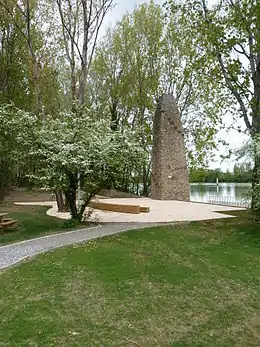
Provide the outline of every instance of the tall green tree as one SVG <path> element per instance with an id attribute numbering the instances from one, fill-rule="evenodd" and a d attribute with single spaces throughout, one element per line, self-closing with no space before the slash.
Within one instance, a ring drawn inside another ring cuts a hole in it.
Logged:
<path id="1" fill-rule="evenodd" d="M 71 217 L 81 223 L 87 205 L 92 197 L 103 187 L 112 171 L 115 176 L 127 167 L 132 168 L 139 162 L 143 160 L 143 152 L 138 140 L 132 131 L 123 134 L 118 131 L 111 131 L 110 122 L 104 119 L 98 120 L 94 117 L 92 110 L 84 110 L 78 118 L 73 112 L 66 112 L 55 119 L 49 115 L 44 119 L 30 113 L 22 111 L 10 106 L 4 107 L 0 106 L 0 165 L 13 169 L 18 158 L 25 160 L 36 160 L 41 164 L 35 172 L 31 173 L 32 179 L 39 182 L 52 191 L 63 190 L 68 201 Z M 76 199 L 79 183 L 81 187 L 81 198 L 77 205 Z M 3 152 L 8 152 L 9 162 L 2 160 Z M 0 197 L 6 186 L 0 185 Z M 14 117 L 15 113 L 20 117 Z"/>
<path id="2" fill-rule="evenodd" d="M 162 9 L 152 1 L 148 4 L 142 4 L 131 13 L 124 16 L 121 22 L 118 23 L 114 31 L 109 31 L 105 38 L 99 47 L 94 61 L 91 75 L 96 82 L 94 93 L 99 96 L 98 98 L 101 104 L 106 106 L 110 112 L 111 121 L 111 125 L 113 129 L 128 127 L 138 131 L 142 140 L 142 146 L 145 151 L 149 152 L 151 145 L 151 136 L 152 120 L 156 102 L 159 92 L 159 85 L 161 66 L 162 45 L 164 22 Z M 144 194 L 148 194 L 149 185 L 150 161 L 140 169 L 141 179 L 143 186 Z"/>
<path id="3" fill-rule="evenodd" d="M 53 5 L 50 0 L 40 1 L 36 0 L 32 1 L 27 0 L 19 2 L 12 0 L 4 1 L 0 0 L 1 19 L 0 28 L 2 41 L 0 52 L 1 65 L 0 70 L 2 77 L 1 93 L 0 97 L 2 102 L 7 103 L 12 102 L 18 107 L 41 114 L 51 113 L 53 115 L 58 113 L 60 94 L 60 85 L 58 77 L 58 66 L 55 62 L 58 54 L 56 38 L 55 24 L 52 17 Z"/>
<path id="4" fill-rule="evenodd" d="M 114 29 L 109 31 L 97 49 L 90 75 L 93 99 L 99 107 L 101 112 L 105 109 L 110 111 L 111 122 L 115 128 L 129 126 L 133 129 L 140 131 L 143 145 L 149 156 L 152 144 L 152 132 L 153 118 L 158 97 L 162 93 L 173 93 L 178 104 L 185 130 L 185 139 L 190 166 L 195 166 L 199 163 L 206 162 L 216 145 L 216 134 L 221 125 L 220 113 L 224 111 L 220 105 L 224 104 L 224 95 L 223 88 L 216 83 L 215 90 L 212 86 L 205 84 L 200 72 L 193 68 L 205 58 L 194 45 L 193 39 L 185 25 L 182 19 L 182 13 L 178 8 L 170 18 L 165 18 L 165 13 L 161 7 L 151 1 L 147 4 L 142 4 L 131 13 L 124 16 Z M 150 159 L 140 171 L 142 175 L 139 179 L 144 187 L 144 194 L 148 193 L 150 181 Z"/>
<path id="5" fill-rule="evenodd" d="M 258 0 L 230 0 L 218 1 L 215 6 L 209 7 L 205 0 L 198 0 L 192 1 L 188 0 L 179 4 L 182 12 L 182 19 L 186 26 L 190 28 L 190 32 L 194 39 L 194 45 L 198 46 L 203 53 L 204 59 L 196 68 L 200 70 L 206 84 L 211 85 L 212 81 L 216 82 L 224 88 L 229 94 L 229 98 L 233 104 L 229 111 L 237 121 L 241 118 L 244 120 L 244 124 L 254 144 L 260 132 L 260 4 Z M 259 198 L 260 172 L 260 157 L 254 145 L 254 160 L 252 206 L 255 210 Z M 168 9 L 173 13 L 176 9 L 176 4 L 173 0 L 166 2 L 170 5 Z"/>
<path id="6" fill-rule="evenodd" d="M 14 27 L 14 20 L 19 23 L 19 27 L 24 25 L 17 13 L 12 20 L 9 14 L 2 6 L 0 1 L 0 9 L 1 13 L 0 20 L 0 99 L 1 103 L 7 103 L 12 101 L 20 107 L 23 107 L 28 105 L 30 98 L 26 90 L 24 87 L 27 76 L 27 62 L 28 54 L 27 43 L 23 40 L 21 40 L 21 36 L 19 31 L 15 25 Z M 8 8 L 13 8 L 10 1 L 5 3 Z"/>
<path id="7" fill-rule="evenodd" d="M 207 160 L 211 158 L 212 149 L 216 149 L 216 135 L 218 131 L 222 126 L 220 117 L 227 103 L 225 100 L 225 92 L 222 87 L 212 81 L 210 85 L 205 83 L 201 75 L 201 72 L 196 69 L 204 59 L 203 53 L 195 43 L 194 38 L 182 17 L 183 15 L 182 11 L 179 7 L 175 7 L 170 16 L 166 16 L 165 33 L 162 58 L 163 62 L 163 68 L 160 83 L 162 91 L 173 93 L 177 102 L 185 131 L 185 138 L 190 167 L 208 163 Z"/>
<path id="8" fill-rule="evenodd" d="M 106 15 L 113 5 L 113 0 L 65 0 L 67 1 L 56 0 L 57 9 L 59 14 L 60 29 L 62 34 L 60 38 L 65 55 L 70 68 L 71 102 L 71 109 L 75 112 L 83 106 L 86 100 L 87 79 L 95 50 L 100 29 L 101 26 Z"/>
<path id="9" fill-rule="evenodd" d="M 151 146 L 151 134 L 152 122 L 156 100 L 159 94 L 159 80 L 162 66 L 161 61 L 163 34 L 163 30 L 164 26 L 162 9 L 151 1 L 148 5 L 144 4 L 140 5 L 132 14 L 125 16 L 119 25 L 116 37 L 116 43 L 121 56 L 122 71 L 127 71 L 126 82 L 131 82 L 131 90 L 126 101 L 133 106 L 131 124 L 134 129 L 140 129 L 143 149 L 148 151 Z M 149 185 L 150 161 L 142 167 L 142 174 L 143 194 L 148 196 Z"/>

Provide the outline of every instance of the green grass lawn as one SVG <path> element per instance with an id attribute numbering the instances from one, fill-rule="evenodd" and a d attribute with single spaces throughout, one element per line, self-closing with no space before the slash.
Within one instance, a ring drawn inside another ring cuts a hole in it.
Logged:
<path id="1" fill-rule="evenodd" d="M 247 213 L 243 211 L 238 219 L 231 219 L 192 223 L 185 225 L 152 228 L 139 231 L 133 231 L 79 245 L 71 246 L 46 253 L 3 272 L 1 276 L 1 341 L 3 346 L 154 346 L 260 346 L 260 291 L 259 287 L 260 271 L 260 228 L 252 222 Z"/>
<path id="2" fill-rule="evenodd" d="M 6 218 L 11 218 L 19 221 L 15 227 L 2 230 L 0 228 L 0 246 L 5 244 L 33 238 L 61 231 L 64 232 L 69 230 L 63 229 L 65 221 L 57 218 L 46 215 L 46 211 L 50 208 L 48 207 L 36 206 L 23 206 L 11 204 L 7 204 L 3 205 L 0 205 L 0 213 L 6 212 L 9 213 Z"/>

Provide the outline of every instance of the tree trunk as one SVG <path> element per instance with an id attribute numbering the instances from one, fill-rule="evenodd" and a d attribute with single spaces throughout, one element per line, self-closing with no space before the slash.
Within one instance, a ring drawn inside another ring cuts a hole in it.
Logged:
<path id="1" fill-rule="evenodd" d="M 76 202 L 76 191 L 74 191 L 70 189 L 71 190 L 65 191 L 65 196 L 68 202 L 71 216 L 72 219 L 79 219 L 77 207 Z M 81 221 L 80 219 L 79 221 Z"/>
<path id="2" fill-rule="evenodd" d="M 44 120 L 45 118 L 44 107 L 43 102 L 41 89 L 40 84 L 40 78 L 39 65 L 37 61 L 33 58 L 33 80 L 35 88 L 35 97 L 36 107 L 36 111 L 38 114 L 42 113 Z"/>
<path id="3" fill-rule="evenodd" d="M 77 174 L 70 174 L 68 175 L 69 181 L 69 185 L 68 190 L 66 190 L 64 191 L 66 200 L 69 206 L 71 217 L 73 219 L 79 219 L 77 205 L 76 201 L 77 187 Z"/>
<path id="4" fill-rule="evenodd" d="M 254 89 L 254 100 L 252 110 L 252 133 L 254 148 L 254 166 L 252 180 L 252 209 L 260 215 L 260 157 L 259 153 L 260 131 L 260 51 L 257 56 L 258 65 L 257 66 L 253 77 Z"/>
<path id="5" fill-rule="evenodd" d="M 136 195 L 139 195 L 139 183 L 137 183 L 136 186 Z"/>
<path id="6" fill-rule="evenodd" d="M 118 101 L 117 99 L 116 99 L 112 101 L 112 104 L 110 108 L 111 116 L 111 130 L 114 131 L 118 130 L 119 120 L 117 109 Z"/>
<path id="7" fill-rule="evenodd" d="M 62 194 L 62 191 L 60 190 L 56 190 L 55 193 L 56 200 L 58 208 L 58 212 L 64 212 L 65 210 L 65 206 Z"/>
<path id="8" fill-rule="evenodd" d="M 76 112 L 77 110 L 77 104 L 76 106 L 77 98 L 76 81 L 75 64 L 74 58 L 73 56 L 70 64 L 71 66 L 71 94 L 72 104 L 71 106 L 72 112 Z"/>
<path id="9" fill-rule="evenodd" d="M 123 188 L 124 186 L 124 191 L 127 192 L 129 191 L 129 178 L 130 174 L 127 170 L 124 175 L 124 183 Z"/>
<path id="10" fill-rule="evenodd" d="M 5 199 L 6 194 L 6 190 L 5 187 L 1 187 L 0 185 L 0 203 L 3 203 Z"/>
<path id="11" fill-rule="evenodd" d="M 145 164 L 143 166 L 143 194 L 146 198 L 147 197 L 149 193 L 148 190 L 148 181 L 147 177 L 148 179 L 147 170 Z"/>
<path id="12" fill-rule="evenodd" d="M 252 180 L 252 204 L 251 206 L 253 211 L 260 215 L 260 156 L 257 154 L 255 154 L 254 166 Z"/>
<path id="13" fill-rule="evenodd" d="M 64 211 L 69 212 L 70 210 L 69 202 L 64 192 L 65 200 L 64 207 Z"/>

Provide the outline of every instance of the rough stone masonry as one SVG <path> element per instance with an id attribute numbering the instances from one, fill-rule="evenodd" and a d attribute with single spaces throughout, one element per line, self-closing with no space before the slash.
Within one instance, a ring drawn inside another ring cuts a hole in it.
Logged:
<path id="1" fill-rule="evenodd" d="M 162 200 L 172 200 L 189 201 L 190 199 L 189 181 L 185 151 L 184 137 L 184 133 L 180 116 L 176 102 L 172 94 L 165 94 L 160 97 L 158 102 L 153 125 L 153 138 L 152 161 L 151 194 L 151 199 Z"/>

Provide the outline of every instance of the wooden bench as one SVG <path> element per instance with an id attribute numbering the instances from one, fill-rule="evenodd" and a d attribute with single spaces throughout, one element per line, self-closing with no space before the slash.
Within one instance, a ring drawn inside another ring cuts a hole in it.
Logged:
<path id="1" fill-rule="evenodd" d="M 8 215 L 8 213 L 0 213 L 0 223 L 3 222 L 4 222 L 4 217 Z"/>
<path id="2" fill-rule="evenodd" d="M 140 206 L 140 213 L 149 213 L 150 212 L 150 208 L 147 206 Z"/>
<path id="3" fill-rule="evenodd" d="M 127 213 L 136 214 L 143 213 L 147 213 L 150 211 L 149 207 L 145 207 L 137 205 L 117 204 L 113 203 L 109 203 L 97 201 L 91 201 L 88 206 L 95 209 L 103 210 L 112 212 Z"/>
<path id="4" fill-rule="evenodd" d="M 4 220 L 4 221 L 0 223 L 0 229 L 5 229 L 13 226 L 19 221 L 17 220 Z"/>

